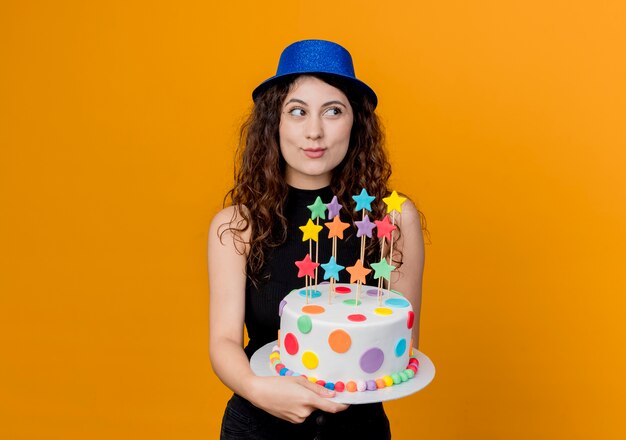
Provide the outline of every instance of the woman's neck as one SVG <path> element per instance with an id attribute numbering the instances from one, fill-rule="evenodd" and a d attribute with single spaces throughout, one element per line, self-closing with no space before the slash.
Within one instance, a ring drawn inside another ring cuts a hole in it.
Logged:
<path id="1" fill-rule="evenodd" d="M 330 174 L 320 175 L 310 175 L 290 173 L 289 170 L 286 170 L 285 180 L 288 185 L 294 188 L 308 190 L 314 190 L 319 189 L 330 186 L 331 177 Z"/>

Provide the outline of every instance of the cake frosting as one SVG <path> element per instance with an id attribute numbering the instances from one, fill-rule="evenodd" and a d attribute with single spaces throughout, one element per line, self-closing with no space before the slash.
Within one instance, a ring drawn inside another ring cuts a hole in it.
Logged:
<path id="1" fill-rule="evenodd" d="M 335 284 L 335 293 L 329 301 L 330 284 L 321 284 L 308 290 L 304 288 L 293 290 L 284 299 L 279 306 L 280 324 L 278 343 L 270 355 L 270 362 L 279 375 L 305 375 L 309 380 L 338 391 L 359 391 L 374 390 L 406 381 L 414 376 L 418 369 L 418 360 L 412 356 L 412 346 L 411 333 L 414 322 L 414 314 L 410 302 L 397 292 L 382 289 L 380 299 L 377 287 L 353 284 Z M 357 303 L 357 290 L 360 286 L 360 290 Z"/>

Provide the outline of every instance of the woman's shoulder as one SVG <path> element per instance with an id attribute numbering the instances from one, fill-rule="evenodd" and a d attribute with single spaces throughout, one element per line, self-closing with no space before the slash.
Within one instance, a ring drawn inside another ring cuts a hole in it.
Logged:
<path id="1" fill-rule="evenodd" d="M 249 218 L 247 208 L 243 205 L 232 205 L 224 208 L 219 211 L 214 215 L 210 225 L 209 236 L 209 241 L 218 237 L 221 242 L 224 237 L 234 238 L 236 242 L 242 243 L 246 243 L 250 236 Z"/>
<path id="2" fill-rule="evenodd" d="M 236 222 L 240 222 L 244 220 L 242 213 L 244 213 L 247 215 L 248 212 L 244 205 L 232 205 L 224 208 L 217 212 L 213 217 L 211 223 L 212 225 L 217 224 L 229 223 Z"/>
<path id="3" fill-rule="evenodd" d="M 396 219 L 396 221 L 400 226 L 404 225 L 405 226 L 420 225 L 421 230 L 422 215 L 415 204 L 411 199 L 407 197 L 406 201 L 402 205 L 402 210 L 400 214 Z"/>

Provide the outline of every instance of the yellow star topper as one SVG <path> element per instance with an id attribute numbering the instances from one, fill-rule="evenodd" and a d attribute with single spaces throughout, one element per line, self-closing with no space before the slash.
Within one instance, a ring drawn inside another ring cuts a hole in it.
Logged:
<path id="1" fill-rule="evenodd" d="M 406 197 L 402 197 L 398 195 L 398 193 L 394 190 L 390 196 L 383 199 L 387 206 L 387 214 L 395 210 L 400 213 L 403 211 L 401 206 L 407 199 Z"/>
<path id="2" fill-rule="evenodd" d="M 311 239 L 317 242 L 318 240 L 318 236 L 319 232 L 324 228 L 320 225 L 315 225 L 309 217 L 307 224 L 304 226 L 300 226 L 299 228 L 303 233 L 303 237 L 302 241 L 305 241 Z"/>

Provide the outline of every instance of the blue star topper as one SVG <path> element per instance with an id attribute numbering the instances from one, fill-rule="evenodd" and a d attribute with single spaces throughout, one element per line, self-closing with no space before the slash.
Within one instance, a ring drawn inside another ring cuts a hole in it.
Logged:
<path id="1" fill-rule="evenodd" d="M 337 264 L 335 259 L 332 255 L 327 263 L 321 265 L 325 272 L 324 276 L 324 280 L 328 280 L 331 277 L 338 281 L 339 277 L 339 272 L 345 268 L 345 267 Z"/>
<path id="2" fill-rule="evenodd" d="M 364 209 L 371 211 L 371 203 L 375 198 L 374 196 L 370 196 L 364 188 L 363 188 L 360 194 L 355 196 L 352 196 L 353 200 L 357 203 L 355 211 L 360 211 Z"/>

